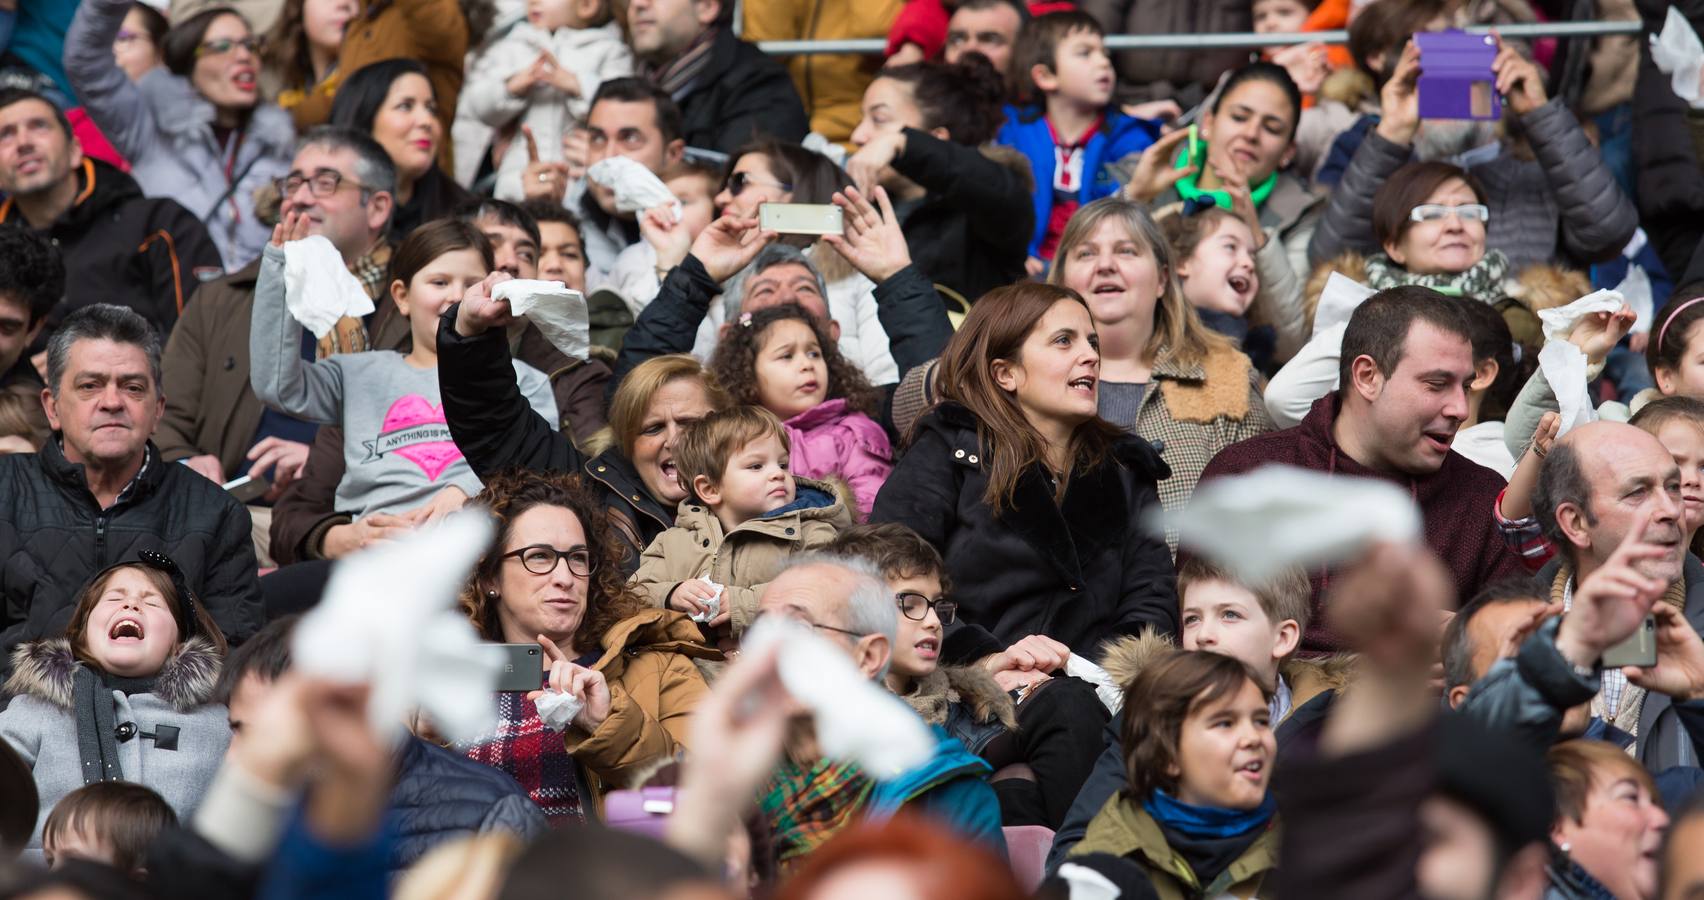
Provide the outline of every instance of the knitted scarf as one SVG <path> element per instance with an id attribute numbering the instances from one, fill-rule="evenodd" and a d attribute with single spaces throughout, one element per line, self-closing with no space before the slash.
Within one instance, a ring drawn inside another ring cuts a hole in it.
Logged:
<path id="1" fill-rule="evenodd" d="M 1504 285 L 1510 265 L 1506 256 L 1499 250 L 1488 250 L 1475 265 L 1460 273 L 1414 274 L 1394 262 L 1386 253 L 1376 253 L 1366 259 L 1367 286 L 1377 290 L 1404 285 L 1416 285 L 1430 288 L 1446 295 L 1468 297 L 1493 304 L 1501 300 L 1506 293 Z"/>
<path id="2" fill-rule="evenodd" d="M 866 804 L 874 783 L 853 764 L 820 759 L 806 768 L 788 761 L 779 766 L 758 802 L 770 826 L 772 844 L 776 858 L 784 867 L 805 856 L 831 838 L 851 822 Z"/>
<path id="3" fill-rule="evenodd" d="M 108 675 L 86 665 L 77 667 L 73 675 L 73 708 L 77 731 L 78 749 L 84 783 L 125 780 L 119 763 L 113 691 L 118 690 L 126 694 L 145 693 L 153 689 L 154 678 L 126 678 Z"/>
<path id="4" fill-rule="evenodd" d="M 1144 803 L 1144 808 L 1159 825 L 1193 837 L 1213 838 L 1230 837 L 1247 833 L 1267 824 L 1275 813 L 1275 799 L 1269 790 L 1260 805 L 1252 810 L 1238 810 L 1193 805 L 1174 798 L 1162 790 L 1156 789 Z"/>
<path id="5" fill-rule="evenodd" d="M 642 75 L 678 102 L 693 85 L 694 81 L 708 65 L 718 28 L 712 27 L 704 30 L 675 58 L 663 65 L 643 64 L 641 68 Z"/>

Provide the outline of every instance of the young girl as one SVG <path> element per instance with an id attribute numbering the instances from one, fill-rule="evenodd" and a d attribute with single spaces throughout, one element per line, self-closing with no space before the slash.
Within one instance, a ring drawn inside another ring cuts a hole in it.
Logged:
<path id="1" fill-rule="evenodd" d="M 879 413 L 880 397 L 858 369 L 845 360 L 826 328 L 797 305 L 787 304 L 740 315 L 711 360 L 711 371 L 738 403 L 760 405 L 783 420 L 791 447 L 791 471 L 798 476 L 819 479 L 835 477 L 848 481 L 855 498 L 860 522 L 868 516 L 877 494 L 893 468 L 891 445 L 884 429 L 872 417 Z"/>
<path id="2" fill-rule="evenodd" d="M 1272 364 L 1277 335 L 1270 325 L 1251 327 L 1247 313 L 1261 286 L 1255 263 L 1256 246 L 1252 229 L 1242 218 L 1216 205 L 1182 211 L 1160 219 L 1158 223 L 1171 249 L 1183 295 L 1207 327 L 1236 341 L 1259 369 Z"/>
<path id="3" fill-rule="evenodd" d="M 12 672 L 4 690 L 15 698 L 0 715 L 0 734 L 32 768 L 41 809 L 28 849 L 40 851 L 45 820 L 61 799 L 88 782 L 123 780 L 145 785 L 162 796 L 181 820 L 191 816 L 221 762 L 230 738 L 226 709 L 212 700 L 226 644 L 220 630 L 184 583 L 175 563 L 161 554 L 143 550 L 140 561 L 123 562 L 97 573 L 80 592 L 64 637 L 21 644 L 12 652 Z"/>
<path id="4" fill-rule="evenodd" d="M 1128 786 L 1101 809 L 1069 856 L 1123 884 L 1118 874 L 1146 876 L 1160 897 L 1272 897 L 1273 886 L 1267 882 L 1278 864 L 1278 832 L 1275 803 L 1268 789 L 1276 751 L 1267 691 L 1243 662 L 1213 652 L 1180 652 L 1144 668 L 1125 694 L 1123 736 Z"/>
<path id="5" fill-rule="evenodd" d="M 409 320 L 413 346 L 408 353 L 385 351 L 335 355 L 313 363 L 302 359 L 302 329 L 286 311 L 284 274 L 286 236 L 301 237 L 305 221 L 291 214 L 275 230 L 258 276 L 251 333 L 252 381 L 257 396 L 269 406 L 310 421 L 343 425 L 346 472 L 337 488 L 337 508 L 357 519 L 384 513 L 383 526 L 407 527 L 456 509 L 481 487 L 450 434 L 440 400 L 437 367 L 437 333 L 440 313 L 473 286 L 489 279 L 494 260 L 488 241 L 475 226 L 456 220 L 442 219 L 422 225 L 398 247 L 390 262 L 390 292 L 398 310 Z M 548 422 L 560 421 L 546 376 L 526 364 L 514 360 L 518 382 L 531 407 Z"/>

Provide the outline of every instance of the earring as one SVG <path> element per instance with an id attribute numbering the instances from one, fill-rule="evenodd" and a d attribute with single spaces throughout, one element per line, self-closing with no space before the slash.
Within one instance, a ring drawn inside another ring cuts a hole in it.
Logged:
<path id="1" fill-rule="evenodd" d="M 488 598 L 493 600 L 498 599 L 499 593 L 495 590 L 488 590 L 486 593 Z"/>
<path id="2" fill-rule="evenodd" d="M 1565 855 L 1571 851 L 1571 844 L 1568 842 L 1562 842 L 1558 849 Z"/>

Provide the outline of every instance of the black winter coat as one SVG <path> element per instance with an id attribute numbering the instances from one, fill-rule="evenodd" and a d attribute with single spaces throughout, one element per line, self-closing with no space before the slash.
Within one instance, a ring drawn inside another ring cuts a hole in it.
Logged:
<path id="1" fill-rule="evenodd" d="M 740 40 L 730 31 L 724 28 L 715 36 L 710 52 L 710 61 L 703 72 L 674 97 L 683 115 L 683 135 L 687 146 L 732 154 L 759 135 L 772 136 L 786 142 L 800 143 L 809 131 L 809 120 L 786 67 L 751 44 Z"/>
<path id="2" fill-rule="evenodd" d="M 935 283 L 957 292 L 973 303 L 991 289 L 1026 279 L 1025 263 L 1035 218 L 1027 160 L 1008 147 L 984 150 L 939 139 L 923 131 L 906 128 L 906 147 L 891 167 L 929 192 L 918 205 L 901 204 L 898 214 L 916 267 Z"/>
<path id="3" fill-rule="evenodd" d="M 439 844 L 456 838 L 498 830 L 507 831 L 528 842 L 549 829 L 544 813 L 509 775 L 421 739 L 410 737 L 399 751 L 396 784 L 392 792 L 390 814 L 397 828 L 391 863 L 392 875 L 399 874 Z"/>
<path id="4" fill-rule="evenodd" d="M 1177 631 L 1177 605 L 1172 560 L 1165 542 L 1145 528 L 1142 517 L 1159 508 L 1156 483 L 1170 476 L 1169 468 L 1148 442 L 1128 435 L 1114 445 L 1113 458 L 1090 470 L 1072 473 L 1062 504 L 1055 504 L 1047 473 L 1038 465 L 1019 477 L 1011 507 L 997 518 L 982 499 L 989 481 L 975 417 L 961 405 L 945 401 L 917 422 L 915 439 L 876 498 L 870 522 L 899 522 L 917 531 L 943 554 L 958 605 L 958 622 L 946 630 L 942 664 L 963 664 L 1002 650 L 1027 635 L 1044 634 L 1067 645 L 1080 656 L 1096 657 L 1102 641 L 1151 629 L 1166 636 Z"/>
<path id="5" fill-rule="evenodd" d="M 153 324 L 163 337 L 168 334 L 199 283 L 223 275 L 222 259 L 200 219 L 175 201 L 167 198 L 146 198 L 132 176 L 104 163 L 87 158 L 77 176 L 79 187 L 76 203 L 42 233 L 59 247 L 68 275 L 66 296 L 49 315 L 47 334 L 74 309 L 96 303 L 117 303 L 135 310 Z M 0 206 L 0 222 L 29 226 L 10 199 Z"/>
<path id="6" fill-rule="evenodd" d="M 241 643 L 261 626 L 263 614 L 248 511 L 216 484 L 183 466 L 162 461 L 157 447 L 148 443 L 149 461 L 128 494 L 104 511 L 87 488 L 83 467 L 66 459 L 56 438 L 34 455 L 0 456 L 0 620 L 0 645 L 7 653 L 20 642 L 62 636 L 70 621 L 76 593 L 91 575 L 142 550 L 156 550 L 170 556 L 182 570 L 187 583 L 231 643 Z"/>
<path id="7" fill-rule="evenodd" d="M 1647 46 L 1642 48 L 1634 92 L 1631 148 L 1640 221 L 1658 255 L 1676 285 L 1686 285 L 1694 275 L 1704 275 L 1704 259 L 1697 252 L 1704 242 L 1704 171 L 1693 141 L 1689 105 L 1674 93 L 1670 76 L 1657 69 Z M 1649 30 L 1660 31 L 1670 3 L 1640 2 L 1639 8 Z M 1704 21 L 1704 2 L 1693 0 L 1671 4 L 1696 23 Z"/>

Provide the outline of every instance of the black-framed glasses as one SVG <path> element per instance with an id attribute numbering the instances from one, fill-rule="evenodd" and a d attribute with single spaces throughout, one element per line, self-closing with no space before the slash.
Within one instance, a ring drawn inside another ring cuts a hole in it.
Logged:
<path id="1" fill-rule="evenodd" d="M 502 558 L 517 558 L 528 572 L 539 575 L 549 575 L 556 569 L 559 560 L 565 560 L 571 574 L 581 577 L 589 577 L 597 566 L 588 548 L 580 547 L 565 551 L 546 544 L 537 544 L 528 546 L 503 554 Z"/>
<path id="2" fill-rule="evenodd" d="M 956 616 L 957 602 L 944 597 L 932 599 L 920 593 L 907 591 L 896 594 L 895 598 L 899 609 L 906 618 L 918 621 L 924 620 L 927 616 L 929 609 L 933 608 L 942 625 L 952 624 Z"/>
<path id="3" fill-rule="evenodd" d="M 776 181 L 765 181 L 757 179 L 749 173 L 741 171 L 733 173 L 729 178 L 727 188 L 731 196 L 737 197 L 749 187 L 754 186 L 764 186 L 776 188 L 787 193 L 794 189 L 792 184 Z"/>
<path id="4" fill-rule="evenodd" d="M 292 197 L 304 184 L 308 185 L 310 191 L 313 196 L 323 198 L 332 196 L 345 184 L 364 190 L 371 190 L 368 186 L 352 180 L 346 180 L 341 173 L 331 169 L 318 169 L 311 176 L 293 172 L 275 181 L 281 197 Z"/>
<path id="5" fill-rule="evenodd" d="M 224 55 L 239 47 L 246 50 L 251 54 L 257 53 L 259 42 L 253 36 L 240 39 L 219 39 L 207 41 L 199 45 L 194 53 L 195 57 Z"/>

